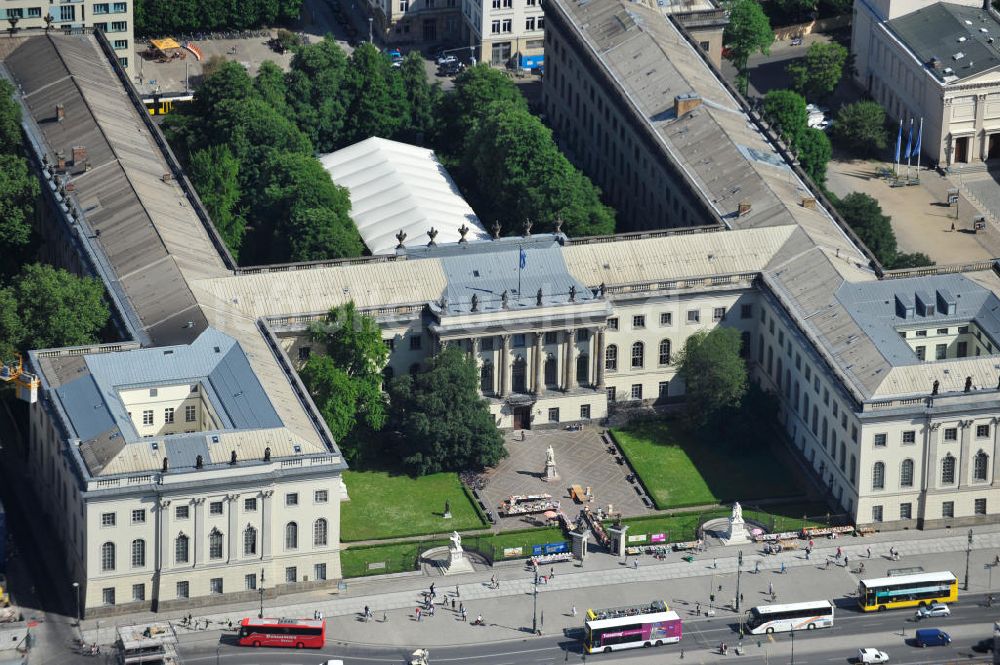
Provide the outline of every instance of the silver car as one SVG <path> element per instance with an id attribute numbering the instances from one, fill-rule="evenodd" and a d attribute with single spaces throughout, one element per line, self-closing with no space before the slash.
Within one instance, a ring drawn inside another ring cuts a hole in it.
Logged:
<path id="1" fill-rule="evenodd" d="M 940 603 L 935 603 L 930 605 L 921 607 L 917 610 L 916 615 L 918 619 L 929 617 L 933 617 L 950 616 L 950 609 L 947 605 Z"/>

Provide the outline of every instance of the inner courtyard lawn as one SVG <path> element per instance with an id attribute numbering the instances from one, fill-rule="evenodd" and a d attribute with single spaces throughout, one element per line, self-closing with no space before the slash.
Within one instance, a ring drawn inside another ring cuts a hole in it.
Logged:
<path id="1" fill-rule="evenodd" d="M 799 495 L 801 491 L 794 481 L 795 472 L 788 462 L 775 455 L 759 434 L 751 441 L 722 441 L 700 440 L 686 431 L 676 421 L 652 420 L 632 424 L 625 428 L 612 430 L 615 438 L 645 486 L 658 509 L 662 509 Z"/>
<path id="2" fill-rule="evenodd" d="M 464 490 L 456 473 L 440 473 L 415 478 L 383 471 L 345 471 L 344 478 L 351 500 L 341 505 L 341 540 L 345 542 L 394 538 L 483 528 L 484 524 Z M 446 500 L 450 502 L 452 519 L 444 519 L 443 514 Z"/>

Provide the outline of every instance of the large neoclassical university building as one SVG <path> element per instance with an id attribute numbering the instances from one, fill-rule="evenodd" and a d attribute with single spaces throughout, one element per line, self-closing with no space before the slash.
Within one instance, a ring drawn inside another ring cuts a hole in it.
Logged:
<path id="1" fill-rule="evenodd" d="M 677 353 L 693 333 L 725 325 L 739 330 L 752 377 L 779 397 L 788 450 L 827 489 L 829 501 L 861 523 L 889 529 L 979 523 L 1000 514 L 995 464 L 1000 410 L 1000 278 L 995 262 L 888 275 L 855 240 L 739 96 L 724 84 L 695 41 L 664 13 L 625 0 L 547 0 L 545 107 L 560 141 L 617 206 L 627 235 L 571 239 L 560 233 L 491 237 L 464 225 L 420 232 L 421 205 L 441 211 L 444 201 L 394 187 L 400 232 L 396 249 L 349 261 L 245 268 L 236 265 L 104 38 L 89 34 L 23 34 L 0 41 L 1 74 L 15 81 L 29 149 L 42 183 L 47 210 L 40 221 L 48 260 L 104 280 L 121 341 L 84 348 L 33 350 L 29 362 L 41 381 L 26 449 L 42 510 L 55 525 L 67 566 L 82 585 L 86 611 L 93 614 L 227 602 L 333 583 L 340 577 L 339 506 L 349 498 L 340 475 L 347 465 L 295 370 L 317 347 L 307 330 L 333 306 L 351 302 L 378 321 L 391 351 L 387 373 L 414 372 L 444 344 L 459 345 L 479 363 L 482 395 L 502 429 L 595 422 L 624 407 L 684 398 L 684 386 L 676 371 Z M 375 141 L 324 163 L 347 184 L 355 211 L 379 212 L 366 197 L 386 179 L 419 189 L 420 174 L 436 170 L 398 162 L 430 157 Z M 367 232 L 384 242 L 385 228 Z"/>

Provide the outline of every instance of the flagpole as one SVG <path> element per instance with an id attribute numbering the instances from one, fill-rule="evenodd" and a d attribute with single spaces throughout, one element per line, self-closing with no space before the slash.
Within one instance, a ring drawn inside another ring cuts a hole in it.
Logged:
<path id="1" fill-rule="evenodd" d="M 898 174 L 900 158 L 902 127 L 903 121 L 901 117 L 900 119 L 896 145 L 894 167 L 893 173 L 895 177 L 898 177 Z"/>
<path id="2" fill-rule="evenodd" d="M 521 295 L 521 275 L 523 267 L 523 259 L 524 253 L 522 245 L 519 245 L 518 264 L 518 295 L 517 297 L 519 302 Z"/>
<path id="3" fill-rule="evenodd" d="M 920 122 L 916 147 L 917 157 L 917 163 L 916 167 L 918 172 L 918 177 L 919 179 L 919 174 L 921 155 L 922 131 L 923 121 L 923 117 L 921 117 Z"/>
<path id="4" fill-rule="evenodd" d="M 906 148 L 907 168 L 906 177 L 908 182 L 910 178 L 911 156 L 912 152 L 913 140 L 912 132 L 913 128 L 913 119 L 911 116 L 907 144 Z"/>

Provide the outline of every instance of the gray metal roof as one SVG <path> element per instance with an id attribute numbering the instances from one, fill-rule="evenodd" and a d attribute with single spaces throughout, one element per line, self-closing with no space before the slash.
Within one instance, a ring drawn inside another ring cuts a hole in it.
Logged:
<path id="1" fill-rule="evenodd" d="M 984 11 L 980 8 L 942 2 L 938 2 L 886 22 L 889 27 L 939 81 L 950 82 L 965 79 L 1000 65 L 1000 21 L 990 12 Z M 937 69 L 927 65 L 935 58 L 941 63 Z M 945 68 L 951 68 L 951 73 L 945 72 Z"/>

